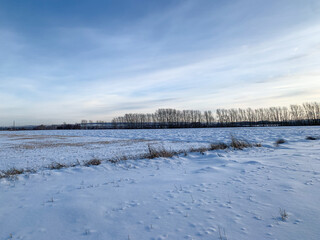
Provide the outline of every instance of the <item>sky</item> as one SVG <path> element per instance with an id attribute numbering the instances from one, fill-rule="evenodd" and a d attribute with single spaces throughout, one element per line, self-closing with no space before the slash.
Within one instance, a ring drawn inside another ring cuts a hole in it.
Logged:
<path id="1" fill-rule="evenodd" d="M 320 101 L 320 0 L 314 0 L 156 0 L 53 0 L 49 1 L 37 0 L 0 0 L 0 126 L 10 126 L 15 121 L 16 125 L 70 123 L 80 122 L 82 119 L 111 121 L 114 117 L 129 113 L 151 113 L 160 108 L 211 110 L 222 108 L 286 106 L 308 102 Z"/>

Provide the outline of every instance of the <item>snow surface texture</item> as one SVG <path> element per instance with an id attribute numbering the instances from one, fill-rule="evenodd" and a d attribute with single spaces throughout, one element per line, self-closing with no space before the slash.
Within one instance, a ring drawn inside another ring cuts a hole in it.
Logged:
<path id="1" fill-rule="evenodd" d="M 253 142 L 257 142 L 261 143 L 266 147 L 273 147 L 273 143 L 280 138 L 289 138 L 290 142 L 300 141 L 307 135 L 320 135 L 319 127 L 304 127 L 288 128 L 278 127 L 276 128 L 252 128 L 186 129 L 167 129 L 145 130 L 68 130 L 46 131 L 36 131 L 0 132 L 0 170 L 5 170 L 13 167 L 18 168 L 38 168 L 48 166 L 53 162 L 66 163 L 64 164 L 88 161 L 95 158 L 103 160 L 115 157 L 128 156 L 135 157 L 147 152 L 148 144 L 163 146 L 168 149 L 175 150 L 186 150 L 192 147 L 208 146 L 210 143 L 223 142 L 230 142 L 231 135 Z"/>
<path id="2" fill-rule="evenodd" d="M 38 173 L 21 175 L 16 179 L 0 179 L 0 239 L 179 239 L 309 239 L 319 239 L 320 209 L 320 140 L 305 140 L 305 136 L 320 136 L 320 127 L 280 127 L 274 128 L 149 130 L 63 131 L 1 132 L 1 169 L 5 169 L 11 166 L 21 167 L 26 165 L 39 167 Z M 129 160 L 114 164 L 106 162 L 98 166 L 85 167 L 81 166 L 58 170 L 44 170 L 41 166 L 51 161 L 60 161 L 89 160 L 85 157 L 105 157 L 112 151 L 116 154 L 123 151 L 132 155 L 146 150 L 148 141 L 175 149 L 221 141 L 230 141 L 230 134 L 255 142 L 261 142 L 263 147 L 242 150 L 223 150 L 207 152 L 203 155 L 197 153 L 166 159 Z M 280 208 L 286 210 L 288 218 L 283 222 L 279 212 Z M 283 137 L 287 142 L 276 147 L 273 142 Z M 96 143 L 106 141 L 113 143 Z"/>

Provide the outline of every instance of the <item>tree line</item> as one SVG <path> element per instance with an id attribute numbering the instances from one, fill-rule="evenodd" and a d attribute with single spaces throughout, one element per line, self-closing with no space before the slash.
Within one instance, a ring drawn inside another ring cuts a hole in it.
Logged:
<path id="1" fill-rule="evenodd" d="M 188 110 L 164 109 L 158 109 L 153 113 L 147 114 L 129 113 L 122 116 L 113 118 L 112 122 L 86 120 L 82 120 L 81 123 L 71 124 L 64 123 L 59 125 L 49 125 L 10 127 L 0 127 L 0 130 L 43 130 L 72 129 L 136 129 L 159 128 L 187 128 L 210 127 L 236 127 L 259 126 L 287 126 L 310 125 L 320 125 L 320 103 L 316 102 L 312 102 L 299 105 L 291 105 L 288 107 L 250 108 L 242 109 L 244 108 L 218 109 L 214 112 L 210 111 Z"/>
<path id="2" fill-rule="evenodd" d="M 312 102 L 299 105 L 290 105 L 290 107 L 280 107 L 258 108 L 254 109 L 250 108 L 242 109 L 243 108 L 218 109 L 214 112 L 210 111 L 188 110 L 164 109 L 159 109 L 154 113 L 147 114 L 129 113 L 119 117 L 115 117 L 112 121 L 112 128 L 177 128 L 200 127 L 225 127 L 248 126 L 277 126 L 300 125 L 320 125 L 320 103 L 316 102 Z"/>

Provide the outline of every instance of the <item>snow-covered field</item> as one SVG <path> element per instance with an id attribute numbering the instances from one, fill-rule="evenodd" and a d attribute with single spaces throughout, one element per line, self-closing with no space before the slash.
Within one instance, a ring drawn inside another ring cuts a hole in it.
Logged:
<path id="1" fill-rule="evenodd" d="M 38 169 L 38 173 L 26 174 L 10 179 L 0 179 L 0 239 L 160 239 L 224 239 L 225 234 L 228 240 L 241 239 L 319 239 L 320 235 L 320 140 L 306 140 L 305 136 L 320 136 L 320 127 L 279 127 L 273 128 L 182 129 L 153 130 L 30 131 L 14 132 L 0 132 L 0 170 L 6 170 L 13 167 Z M 85 167 L 81 166 L 56 170 L 46 170 L 46 166 L 53 162 L 69 163 L 86 161 L 94 158 L 105 159 L 120 156 L 136 156 L 147 151 L 147 144 L 163 146 L 169 149 L 178 150 L 208 145 L 215 142 L 230 142 L 230 135 L 245 139 L 251 142 L 260 142 L 263 147 L 242 150 L 221 150 L 207 152 L 203 155 L 195 153 L 167 159 L 163 158 L 122 161 L 116 164 L 105 162 L 98 166 Z M 288 213 L 288 218 L 282 222 L 279 211 L 280 207 Z M 277 148 L 273 143 L 281 137 L 288 141 Z"/>

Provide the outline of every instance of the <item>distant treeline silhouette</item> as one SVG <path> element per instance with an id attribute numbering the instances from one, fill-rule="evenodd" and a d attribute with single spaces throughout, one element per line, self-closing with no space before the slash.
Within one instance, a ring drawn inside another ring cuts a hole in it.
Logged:
<path id="1" fill-rule="evenodd" d="M 255 109 L 249 108 L 243 109 L 239 108 L 225 109 L 218 109 L 214 112 L 210 111 L 188 110 L 164 109 L 158 109 L 155 113 L 145 114 L 130 113 L 120 117 L 115 117 L 112 122 L 98 121 L 94 122 L 92 121 L 82 120 L 81 123 L 71 124 L 64 123 L 59 125 L 47 125 L 11 127 L 0 127 L 0 130 L 55 130 L 94 129 L 142 129 L 165 128 L 178 128 L 223 127 L 240 127 L 263 126 L 291 126 L 314 125 L 320 125 L 320 103 L 316 102 L 306 103 L 300 105 L 290 105 L 290 107 L 279 107 L 259 108 Z"/>
<path id="2" fill-rule="evenodd" d="M 134 129 L 157 128 L 184 128 L 207 127 L 230 127 L 253 126 L 284 126 L 307 125 L 320 125 L 320 103 L 316 102 L 306 103 L 300 105 L 292 105 L 289 107 L 279 107 L 259 108 L 255 109 L 249 108 L 243 109 L 239 108 L 225 109 L 217 109 L 215 113 L 211 111 L 187 110 L 165 109 L 158 109 L 155 113 L 145 114 L 129 113 L 119 117 L 115 117 L 112 121 L 112 128 L 125 128 Z"/>

